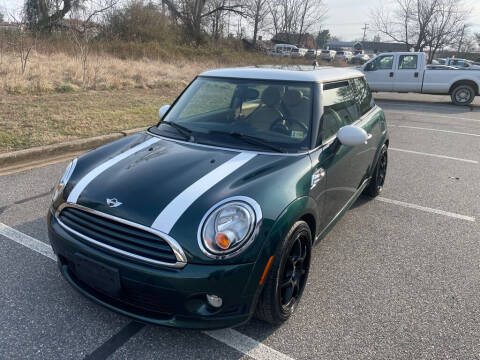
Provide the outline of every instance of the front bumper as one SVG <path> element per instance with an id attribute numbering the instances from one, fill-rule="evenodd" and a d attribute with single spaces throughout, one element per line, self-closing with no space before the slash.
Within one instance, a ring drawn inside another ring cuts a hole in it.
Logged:
<path id="1" fill-rule="evenodd" d="M 71 285 L 88 298 L 112 310 L 140 321 L 173 327 L 203 329 L 225 328 L 247 322 L 254 311 L 258 291 L 249 295 L 245 290 L 251 278 L 255 264 L 247 264 L 215 266 L 188 264 L 183 269 L 176 269 L 151 266 L 126 259 L 87 244 L 66 231 L 59 225 L 55 217 L 49 211 L 48 218 L 48 232 L 51 244 L 58 258 L 58 265 L 62 274 Z M 80 255 L 118 271 L 121 288 L 115 294 L 92 287 L 78 278 L 75 259 Z M 219 309 L 215 309 L 206 303 L 206 294 L 213 294 L 223 298 L 223 306 Z"/>

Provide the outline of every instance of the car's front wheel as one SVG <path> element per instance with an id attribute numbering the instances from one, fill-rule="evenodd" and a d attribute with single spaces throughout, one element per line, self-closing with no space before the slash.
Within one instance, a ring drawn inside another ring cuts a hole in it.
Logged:
<path id="1" fill-rule="evenodd" d="M 370 197 L 375 197 L 379 195 L 382 191 L 386 176 L 388 161 L 388 149 L 386 145 L 383 145 L 372 176 L 368 185 L 365 189 L 363 193 Z"/>
<path id="2" fill-rule="evenodd" d="M 303 221 L 298 221 L 293 226 L 286 236 L 281 245 L 274 256 L 273 263 L 263 290 L 258 302 L 256 312 L 256 317 L 272 324 L 278 325 L 288 320 L 297 307 L 305 287 L 309 271 L 312 241 L 312 235 L 309 226 Z"/>

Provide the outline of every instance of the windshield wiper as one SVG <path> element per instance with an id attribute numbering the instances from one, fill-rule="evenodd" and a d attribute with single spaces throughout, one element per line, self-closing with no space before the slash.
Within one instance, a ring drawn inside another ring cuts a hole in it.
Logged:
<path id="1" fill-rule="evenodd" d="M 244 142 L 248 143 L 265 148 L 276 151 L 276 152 L 285 153 L 285 149 L 279 147 L 269 143 L 260 138 L 240 133 L 236 132 L 230 132 L 217 130 L 213 130 L 208 133 L 210 134 L 214 134 L 227 135 L 234 138 L 243 140 Z"/>
<path id="2" fill-rule="evenodd" d="M 192 130 L 191 130 L 188 128 L 173 122 L 167 121 L 162 121 L 161 124 L 166 124 L 172 127 L 177 130 L 180 134 L 184 136 L 185 140 L 188 140 L 193 142 L 195 141 L 193 136 L 192 134 Z"/>

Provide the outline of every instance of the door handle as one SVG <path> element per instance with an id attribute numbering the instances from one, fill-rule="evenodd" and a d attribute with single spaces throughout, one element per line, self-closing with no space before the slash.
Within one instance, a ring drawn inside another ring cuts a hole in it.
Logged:
<path id="1" fill-rule="evenodd" d="M 390 72 L 389 75 L 390 77 L 394 77 L 394 72 Z"/>
<path id="2" fill-rule="evenodd" d="M 418 78 L 419 76 L 419 72 L 415 72 L 414 75 L 415 78 Z"/>
<path id="3" fill-rule="evenodd" d="M 312 189 L 325 177 L 326 173 L 324 169 L 320 167 L 313 172 L 311 180 L 311 189 Z"/>

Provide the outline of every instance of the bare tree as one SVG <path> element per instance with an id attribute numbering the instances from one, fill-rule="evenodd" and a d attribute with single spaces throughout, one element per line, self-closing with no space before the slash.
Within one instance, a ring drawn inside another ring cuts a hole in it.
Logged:
<path id="1" fill-rule="evenodd" d="M 272 21 L 273 29 L 275 34 L 283 33 L 292 34 L 296 34 L 299 36 L 295 40 L 299 42 L 303 39 L 301 38 L 314 27 L 320 28 L 320 25 L 326 14 L 326 8 L 322 0 L 268 0 L 268 7 Z"/>
<path id="2" fill-rule="evenodd" d="M 82 88 L 86 90 L 88 83 L 88 78 L 89 58 L 92 40 L 97 36 L 99 25 L 94 20 L 98 18 L 101 14 L 111 9 L 116 5 L 118 0 L 98 0 L 100 1 L 91 2 L 88 9 L 85 7 L 74 10 L 69 23 L 68 22 L 69 31 L 76 47 L 82 68 Z"/>
<path id="3" fill-rule="evenodd" d="M 20 67 L 22 76 L 25 73 L 30 56 L 32 51 L 35 46 L 36 42 L 36 34 L 31 32 L 26 28 L 25 23 L 25 18 L 24 13 L 21 19 L 17 19 L 14 14 L 10 14 L 10 16 L 18 26 L 16 30 L 10 36 L 11 40 L 9 44 L 13 50 L 14 53 L 20 62 Z"/>
<path id="4" fill-rule="evenodd" d="M 253 45 L 255 48 L 258 37 L 258 33 L 263 30 L 268 21 L 269 9 L 268 4 L 268 0 L 246 0 L 246 14 L 250 22 L 253 27 Z"/>
<path id="5" fill-rule="evenodd" d="M 86 0 L 25 0 L 24 9 L 25 16 L 28 27 L 33 30 L 43 30 L 47 29 L 50 30 L 58 24 L 71 10 L 80 9 Z"/>
<path id="6" fill-rule="evenodd" d="M 454 44 L 458 39 L 464 29 L 468 15 L 463 5 L 462 0 L 393 0 L 390 4 L 385 4 L 374 11 L 372 15 L 372 20 L 376 29 L 379 33 L 396 42 L 403 43 L 410 49 L 417 51 L 429 50 L 429 61 L 431 61 L 438 50 L 446 46 Z"/>
<path id="7" fill-rule="evenodd" d="M 244 14 L 242 1 L 240 0 L 234 1 L 233 3 L 222 1 L 216 6 L 207 7 L 212 3 L 212 0 L 163 0 L 173 17 L 181 22 L 184 26 L 188 36 L 198 44 L 202 41 L 202 26 L 207 18 L 218 12 L 232 12 L 243 16 Z"/>
<path id="8" fill-rule="evenodd" d="M 479 47 L 480 47 L 480 31 L 479 33 L 475 33 L 475 35 L 476 41 Z"/>

